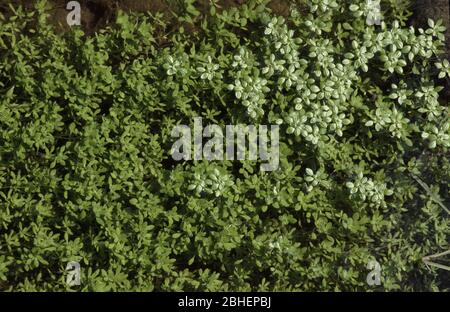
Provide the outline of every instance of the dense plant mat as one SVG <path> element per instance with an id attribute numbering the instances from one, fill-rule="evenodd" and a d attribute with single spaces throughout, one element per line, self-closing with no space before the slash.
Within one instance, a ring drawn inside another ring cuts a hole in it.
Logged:
<path id="1" fill-rule="evenodd" d="M 410 12 L 396 1 L 382 1 L 382 25 L 368 25 L 366 1 L 311 0 L 294 3 L 285 17 L 272 13 L 264 1 L 246 1 L 242 5 L 219 8 L 213 5 L 201 14 L 192 5 L 174 17 L 179 23 L 177 29 L 160 13 L 118 13 L 115 21 L 89 37 L 78 27 L 59 33 L 48 21 L 48 3 L 39 1 L 32 11 L 18 8 L 0 20 L 0 290 L 121 290 L 240 290 L 308 291 L 323 290 L 450 290 L 449 272 L 429 264 L 436 262 L 449 266 L 445 257 L 436 257 L 449 249 L 450 229 L 449 211 L 450 139 L 448 101 L 442 96 L 444 82 L 450 75 L 450 64 L 440 56 L 445 44 L 442 23 L 430 19 L 425 30 L 405 26 Z M 280 130 L 279 165 L 277 171 L 260 171 L 260 160 L 226 161 L 176 161 L 169 155 L 175 139 L 170 135 L 176 125 L 192 125 L 195 117 L 201 117 L 204 125 L 278 125 Z M 81 264 L 81 285 L 71 287 L 66 284 L 66 264 L 74 260 Z M 381 285 L 368 285 L 369 263 L 380 263 Z"/>

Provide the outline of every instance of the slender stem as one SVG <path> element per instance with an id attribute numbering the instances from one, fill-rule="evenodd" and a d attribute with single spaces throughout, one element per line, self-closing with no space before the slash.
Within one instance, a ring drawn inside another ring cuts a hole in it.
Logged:
<path id="1" fill-rule="evenodd" d="M 430 189 L 427 184 L 422 181 L 419 177 L 413 174 L 411 174 L 411 175 L 422 188 L 426 191 L 433 201 L 439 205 L 449 214 L 450 214 L 450 210 L 438 199 L 434 197 L 435 196 L 431 193 Z"/>
<path id="2" fill-rule="evenodd" d="M 450 266 L 448 266 L 430 261 L 430 259 L 434 259 L 437 258 L 450 254 L 450 250 L 449 250 L 442 252 L 427 256 L 423 257 L 422 259 L 424 263 L 428 266 L 432 266 L 449 271 L 450 271 Z"/>
<path id="3" fill-rule="evenodd" d="M 450 266 L 448 266 L 437 263 L 425 260 L 424 259 L 424 263 L 427 265 L 433 266 L 435 267 L 449 271 L 450 271 Z"/>
<path id="4" fill-rule="evenodd" d="M 427 256 L 423 258 L 425 260 L 423 261 L 433 258 L 438 258 L 445 255 L 450 254 L 450 250 L 443 252 Z"/>

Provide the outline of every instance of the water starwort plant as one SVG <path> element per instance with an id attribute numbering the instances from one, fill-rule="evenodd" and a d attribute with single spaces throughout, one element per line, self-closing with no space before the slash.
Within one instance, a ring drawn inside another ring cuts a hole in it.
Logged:
<path id="1" fill-rule="evenodd" d="M 292 2 L 290 16 L 273 15 L 264 0 L 251 0 L 240 6 L 200 14 L 192 3 L 178 16 L 176 33 L 162 14 L 119 14 L 115 23 L 89 37 L 78 26 L 61 35 L 47 21 L 44 0 L 32 12 L 17 7 L 11 16 L 0 15 L 0 259 L 0 290 L 165 291 L 247 291 L 450 290 L 448 271 L 425 265 L 421 258 L 448 250 L 450 238 L 450 217 L 444 208 L 449 207 L 450 139 L 448 100 L 443 95 L 444 79 L 449 77 L 449 63 L 441 55 L 444 44 L 443 27 L 439 22 L 430 20 L 426 29 L 406 26 L 407 8 L 390 1 L 380 1 L 380 23 L 366 23 L 374 17 L 365 0 L 344 1 L 318 0 Z M 203 118 L 205 124 L 226 125 L 279 125 L 279 166 L 274 171 L 260 171 L 261 159 L 221 160 L 172 159 L 170 152 L 175 140 L 170 133 L 179 125 L 191 126 L 196 118 Z M 65 284 L 65 265 L 72 261 L 80 263 L 82 275 L 79 287 Z M 367 285 L 367 264 L 377 260 L 381 269 L 381 285 Z"/>

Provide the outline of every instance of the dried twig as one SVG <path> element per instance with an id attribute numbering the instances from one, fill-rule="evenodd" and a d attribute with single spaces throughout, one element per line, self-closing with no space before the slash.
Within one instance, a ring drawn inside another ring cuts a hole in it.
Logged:
<path id="1" fill-rule="evenodd" d="M 431 261 L 431 259 L 434 259 L 439 258 L 448 254 L 450 254 L 450 250 L 443 252 L 427 256 L 423 257 L 422 259 L 426 266 L 432 266 L 443 269 L 449 271 L 450 271 L 450 266 L 448 266 Z"/>

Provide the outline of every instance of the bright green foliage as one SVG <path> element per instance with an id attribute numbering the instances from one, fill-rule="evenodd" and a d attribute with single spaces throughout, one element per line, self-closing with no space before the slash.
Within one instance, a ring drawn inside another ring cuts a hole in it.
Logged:
<path id="1" fill-rule="evenodd" d="M 290 19 L 273 16 L 261 1 L 246 1 L 250 4 L 201 18 L 191 4 L 182 20 L 195 23 L 195 32 L 171 32 L 160 16 L 118 16 L 117 23 L 87 39 L 79 29 L 58 36 L 46 22 L 43 6 L 34 14 L 18 10 L 15 16 L 0 21 L 0 275 L 0 288 L 10 290 L 66 290 L 64 269 L 69 261 L 79 261 L 82 268 L 81 286 L 72 289 L 93 290 L 449 290 L 449 272 L 426 268 L 420 258 L 449 248 L 450 218 L 438 201 L 448 206 L 450 173 L 449 153 L 450 139 L 448 103 L 442 101 L 442 78 L 450 75 L 448 62 L 439 58 L 443 43 L 442 26 L 430 20 L 428 30 L 407 28 L 404 21 L 409 14 L 397 1 L 382 1 L 382 25 L 366 26 L 365 0 L 347 2 L 316 0 L 294 5 Z M 198 115 L 207 124 L 280 124 L 280 169 L 274 172 L 259 172 L 259 161 L 173 161 L 169 153 L 174 140 L 169 134 L 176 124 L 191 124 Z M 376 259 L 382 267 L 382 285 L 373 287 L 366 284 L 367 263 Z M 426 182 L 430 189 L 424 190 L 412 175 Z"/>

